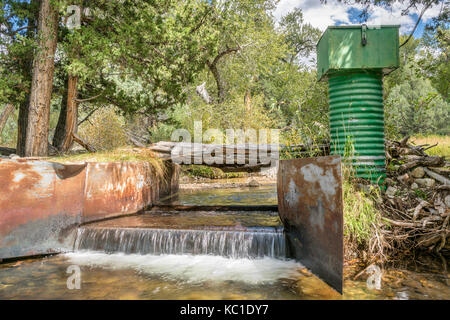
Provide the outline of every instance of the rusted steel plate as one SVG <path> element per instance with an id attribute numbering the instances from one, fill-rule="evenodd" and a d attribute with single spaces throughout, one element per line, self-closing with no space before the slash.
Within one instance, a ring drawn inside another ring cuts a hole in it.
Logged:
<path id="1" fill-rule="evenodd" d="M 283 222 L 288 235 L 290 250 L 294 257 L 336 290 L 342 294 L 343 278 L 343 214 L 341 166 L 340 155 L 314 158 L 285 160 L 281 160 L 279 165 L 277 189 L 278 193 L 278 206 L 280 218 Z"/>
<path id="2" fill-rule="evenodd" d="M 82 223 L 83 223 L 125 214 L 129 214 L 137 212 L 152 204 L 152 198 L 158 195 L 158 186 L 149 164 L 145 162 L 116 162 L 112 163 L 87 163 L 87 170 L 85 192 L 85 199 Z"/>
<path id="3" fill-rule="evenodd" d="M 153 199 L 155 203 L 159 199 L 170 195 L 179 192 L 179 177 L 181 169 L 181 165 L 171 162 L 173 161 L 165 161 L 166 173 L 167 180 L 160 183 L 158 199 Z"/>
<path id="4" fill-rule="evenodd" d="M 111 217 L 135 213 L 147 207 L 159 199 L 161 189 L 168 194 L 177 190 L 178 182 L 179 166 L 175 165 L 168 170 L 168 182 L 162 187 L 162 182 L 156 178 L 149 163 L 143 162 L 87 163 L 66 165 L 39 160 L 21 159 L 14 160 L 0 159 L 0 259 L 52 253 L 71 250 L 73 245 L 75 234 L 74 230 L 81 223 L 99 220 Z"/>
<path id="5" fill-rule="evenodd" d="M 83 204 L 83 196 L 85 176 L 85 165 L 65 165 L 44 161 L 33 161 L 20 159 L 16 160 L 2 160 L 0 162 L 0 259 L 44 254 L 71 250 L 75 235 L 75 230 L 81 219 Z"/>

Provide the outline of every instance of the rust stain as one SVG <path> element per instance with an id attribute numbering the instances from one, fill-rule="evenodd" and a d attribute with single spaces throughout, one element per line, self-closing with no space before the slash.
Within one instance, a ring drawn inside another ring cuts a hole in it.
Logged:
<path id="1" fill-rule="evenodd" d="M 67 165 L 40 160 L 8 159 L 0 159 L 0 259 L 72 250 L 75 228 L 81 223 L 138 212 L 150 205 L 159 198 L 161 181 L 155 177 L 150 164 L 143 162 L 88 163 Z M 177 188 L 179 168 L 169 172 L 169 184 L 162 188 L 168 192 Z"/>
<path id="2" fill-rule="evenodd" d="M 287 232 L 292 254 L 307 267 L 339 292 L 342 293 L 343 275 L 343 214 L 341 169 L 339 156 L 323 157 L 303 159 L 284 160 L 280 161 L 278 176 L 278 208 L 280 217 L 284 224 Z"/>
<path id="3" fill-rule="evenodd" d="M 152 181 L 155 185 L 156 179 L 152 174 L 152 170 L 147 162 L 122 162 L 120 163 L 88 163 L 87 168 L 87 177 L 85 189 L 85 199 L 83 217 L 83 222 L 87 222 L 130 213 L 136 212 L 152 204 Z"/>
<path id="4" fill-rule="evenodd" d="M 43 161 L 27 161 L 5 160 L 1 159 L 0 165 L 0 258 L 14 257 L 61 251 L 68 246 L 66 240 L 70 241 L 70 229 L 74 228 L 80 220 L 82 211 L 84 180 L 84 175 L 76 175 L 62 180 L 56 173 L 54 163 Z M 66 230 L 66 238 L 61 238 L 59 233 L 62 229 Z M 61 164 L 58 170 L 64 175 L 65 167 Z"/>

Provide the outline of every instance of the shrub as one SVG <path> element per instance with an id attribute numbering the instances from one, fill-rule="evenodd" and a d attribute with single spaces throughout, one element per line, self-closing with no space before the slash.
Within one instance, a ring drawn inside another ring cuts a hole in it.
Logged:
<path id="1" fill-rule="evenodd" d="M 125 122 L 124 118 L 117 113 L 114 107 L 105 107 L 107 108 L 102 108 L 95 112 L 89 119 L 89 121 L 85 121 L 79 128 L 79 135 L 98 150 L 112 150 L 125 145 L 127 141 L 127 137 L 123 129 Z"/>

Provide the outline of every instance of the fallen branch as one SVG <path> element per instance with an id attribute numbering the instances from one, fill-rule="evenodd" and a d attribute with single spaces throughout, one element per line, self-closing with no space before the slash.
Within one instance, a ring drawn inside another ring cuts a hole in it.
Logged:
<path id="1" fill-rule="evenodd" d="M 446 185 L 450 185 L 450 180 L 443 176 L 430 170 L 426 168 L 424 168 L 425 173 L 431 177 L 437 180 L 443 184 Z"/>
<path id="2" fill-rule="evenodd" d="M 88 143 L 86 142 L 80 137 L 75 133 L 72 133 L 73 140 L 83 147 L 88 151 L 92 153 L 95 153 L 96 151 L 96 149 Z"/>

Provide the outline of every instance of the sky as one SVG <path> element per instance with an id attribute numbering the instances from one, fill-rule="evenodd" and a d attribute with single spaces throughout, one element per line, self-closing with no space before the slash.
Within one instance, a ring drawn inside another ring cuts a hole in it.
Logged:
<path id="1" fill-rule="evenodd" d="M 313 26 L 318 28 L 323 31 L 330 25 L 339 25 L 362 24 L 358 19 L 362 6 L 351 6 L 340 3 L 335 0 L 328 0 L 326 4 L 322 4 L 320 0 L 281 0 L 274 14 L 278 20 L 294 8 L 299 6 L 302 10 L 305 21 Z M 375 7 L 369 12 L 369 20 L 365 23 L 369 25 L 386 24 L 400 24 L 400 34 L 409 34 L 413 28 L 421 11 L 422 7 L 419 7 L 415 10 L 411 10 L 409 15 L 402 16 L 401 14 L 406 5 L 395 3 L 391 9 Z M 433 17 L 437 16 L 441 8 L 441 3 L 428 9 L 425 13 L 422 20 L 414 34 L 415 37 L 421 37 L 425 24 Z"/>

